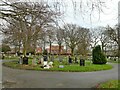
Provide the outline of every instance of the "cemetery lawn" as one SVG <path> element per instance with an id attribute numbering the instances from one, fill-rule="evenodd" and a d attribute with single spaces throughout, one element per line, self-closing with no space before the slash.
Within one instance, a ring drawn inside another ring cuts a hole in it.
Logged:
<path id="1" fill-rule="evenodd" d="M 18 57 L 14 56 L 4 56 L 6 57 L 2 60 L 18 60 Z"/>
<path id="2" fill-rule="evenodd" d="M 97 65 L 93 64 L 89 61 L 87 61 L 85 62 L 85 66 L 81 66 L 78 64 L 73 64 L 69 65 L 64 62 L 62 63 L 60 63 L 57 61 L 54 62 L 53 68 L 48 69 L 44 69 L 40 67 L 40 65 L 33 66 L 30 61 L 29 65 L 21 65 L 17 63 L 19 62 L 14 62 L 16 61 L 12 62 L 6 62 L 2 64 L 5 66 L 6 66 L 16 69 L 32 70 L 47 71 L 55 71 L 70 72 L 87 72 L 96 71 L 107 70 L 112 69 L 112 65 L 108 64 L 102 65 Z M 64 68 L 59 68 L 59 65 L 64 65 Z"/>
<path id="3" fill-rule="evenodd" d="M 118 61 L 110 60 L 108 60 L 108 62 L 113 63 L 120 63 L 120 61 L 116 60 Z"/>
<path id="4" fill-rule="evenodd" d="M 120 90 L 120 82 L 119 84 L 120 80 L 111 80 L 106 82 L 99 84 L 101 85 L 97 85 L 97 88 L 118 88 Z"/>

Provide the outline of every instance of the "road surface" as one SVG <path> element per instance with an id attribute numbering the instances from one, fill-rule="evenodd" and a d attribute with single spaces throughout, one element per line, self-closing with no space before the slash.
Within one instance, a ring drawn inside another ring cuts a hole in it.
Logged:
<path id="1" fill-rule="evenodd" d="M 109 70 L 100 71 L 92 72 L 54 72 L 40 71 L 24 70 L 13 69 L 6 67 L 3 66 L 3 72 L 2 70 L 3 76 L 3 86 L 9 88 L 91 88 L 102 82 L 113 79 L 118 79 L 118 65 L 116 64 L 111 64 L 113 65 L 113 69 Z"/>

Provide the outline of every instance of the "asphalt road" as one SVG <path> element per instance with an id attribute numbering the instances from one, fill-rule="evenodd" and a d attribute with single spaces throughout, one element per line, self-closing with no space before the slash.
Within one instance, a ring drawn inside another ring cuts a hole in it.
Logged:
<path id="1" fill-rule="evenodd" d="M 13 69 L 6 67 L 3 66 L 2 71 L 3 79 L 3 83 L 4 87 L 9 88 L 91 88 L 95 86 L 95 85 L 108 80 L 114 79 L 118 79 L 118 65 L 116 64 L 112 64 L 114 68 L 110 70 L 99 71 L 93 72 L 53 72 L 39 71 L 23 70 Z"/>

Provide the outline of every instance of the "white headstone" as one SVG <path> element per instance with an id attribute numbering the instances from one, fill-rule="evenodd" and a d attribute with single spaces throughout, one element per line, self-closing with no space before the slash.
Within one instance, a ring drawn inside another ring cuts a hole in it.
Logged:
<path id="1" fill-rule="evenodd" d="M 47 61 L 44 61 L 43 64 L 45 66 L 48 64 Z"/>
<path id="2" fill-rule="evenodd" d="M 16 55 L 17 56 L 18 56 L 17 52 Z"/>
<path id="3" fill-rule="evenodd" d="M 43 58 L 40 59 L 42 66 L 44 63 L 44 62 Z"/>
<path id="4" fill-rule="evenodd" d="M 29 53 L 29 56 L 31 56 L 31 53 Z"/>
<path id="5" fill-rule="evenodd" d="M 36 60 L 36 59 L 35 57 L 32 61 L 32 65 L 37 65 Z"/>

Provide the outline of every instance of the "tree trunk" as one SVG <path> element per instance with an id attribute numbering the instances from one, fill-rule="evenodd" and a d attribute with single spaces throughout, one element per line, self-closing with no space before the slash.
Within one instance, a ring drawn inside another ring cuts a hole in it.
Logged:
<path id="1" fill-rule="evenodd" d="M 27 48 L 26 47 L 26 43 L 24 43 L 23 46 L 23 55 L 26 56 Z"/>
<path id="2" fill-rule="evenodd" d="M 71 50 L 71 54 L 73 57 L 74 53 L 74 47 L 72 47 Z"/>
<path id="3" fill-rule="evenodd" d="M 36 42 L 34 45 L 34 55 L 36 55 Z"/>
<path id="4" fill-rule="evenodd" d="M 50 56 L 51 54 L 51 48 L 52 44 L 50 40 Z"/>
<path id="5" fill-rule="evenodd" d="M 18 50 L 20 54 L 21 42 L 21 41 L 19 41 L 19 45 Z"/>
<path id="6" fill-rule="evenodd" d="M 20 46 L 21 48 L 20 44 L 18 48 L 19 54 L 20 52 Z"/>
<path id="7" fill-rule="evenodd" d="M 61 44 L 59 44 L 59 61 L 61 61 L 61 56 L 60 58 L 61 52 Z"/>
<path id="8" fill-rule="evenodd" d="M 45 52 L 45 48 L 46 44 L 44 40 L 44 45 L 43 48 Z"/>
<path id="9" fill-rule="evenodd" d="M 66 55 L 67 53 L 68 48 L 67 50 L 67 44 L 66 47 Z"/>
<path id="10" fill-rule="evenodd" d="M 102 46 L 102 50 L 104 53 L 104 44 L 105 43 L 101 42 L 102 43 L 101 48 Z"/>
<path id="11" fill-rule="evenodd" d="M 59 44 L 59 55 L 61 55 L 61 44 Z"/>
<path id="12" fill-rule="evenodd" d="M 17 52 L 17 46 L 15 44 L 15 55 Z"/>
<path id="13" fill-rule="evenodd" d="M 26 56 L 26 52 L 27 52 L 25 48 L 23 48 L 23 55 Z"/>

